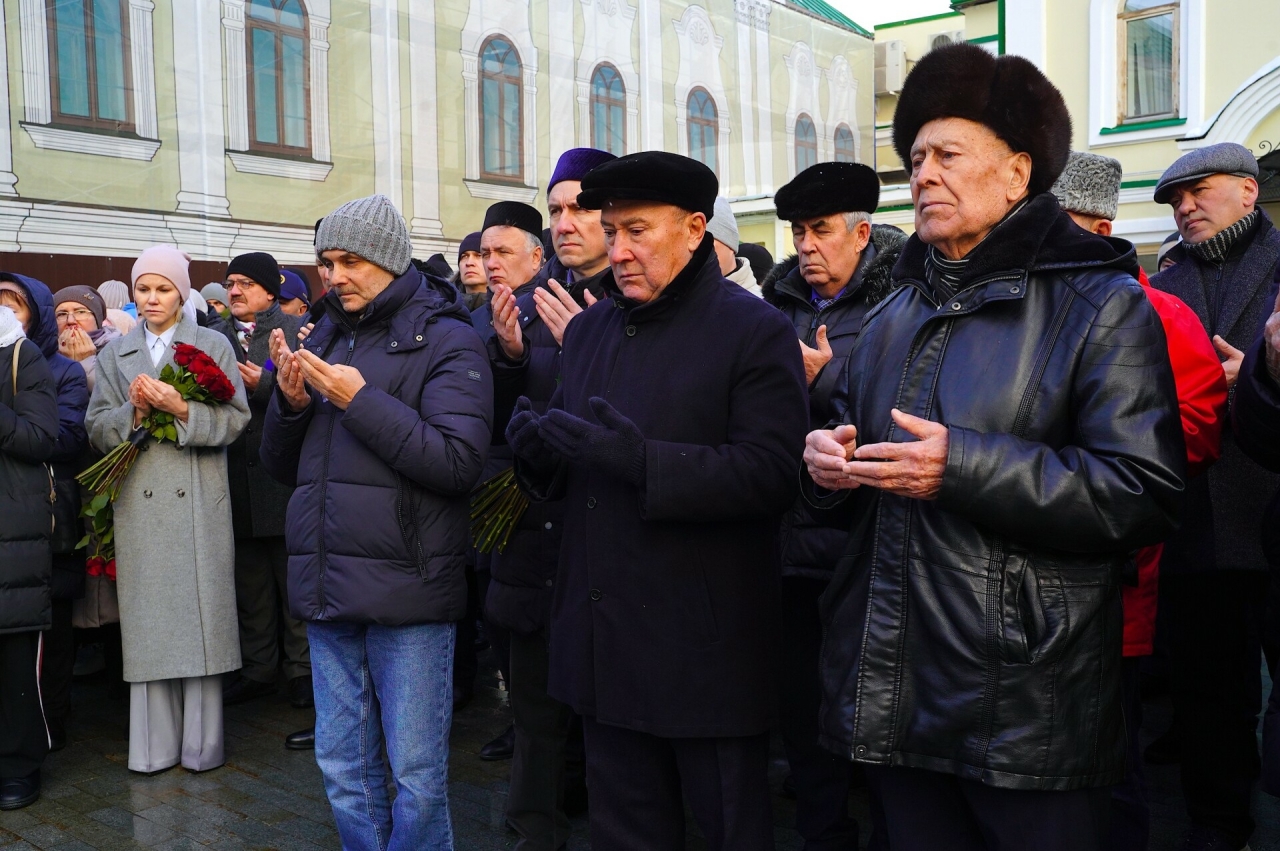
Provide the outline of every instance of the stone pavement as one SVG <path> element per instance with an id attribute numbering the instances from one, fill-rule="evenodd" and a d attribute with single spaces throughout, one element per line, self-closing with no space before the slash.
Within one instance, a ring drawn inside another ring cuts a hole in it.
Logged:
<path id="1" fill-rule="evenodd" d="M 44 795 L 36 805 L 16 812 L 0 813 L 0 851 L 157 849 L 161 851 L 271 849 L 337 849 L 339 845 L 312 752 L 289 752 L 282 747 L 284 735 L 311 724 L 311 713 L 290 708 L 282 695 L 228 708 L 226 716 L 227 765 L 209 772 L 194 775 L 179 767 L 152 778 L 133 774 L 126 769 L 127 700 L 112 700 L 104 684 L 76 683 L 69 746 L 46 761 Z M 510 716 L 494 677 L 484 675 L 475 700 L 455 716 L 450 764 L 450 790 L 456 849 L 466 851 L 514 848 L 515 836 L 503 827 L 503 814 L 509 762 L 483 763 L 476 755 L 481 746 L 503 730 Z M 1153 797 L 1152 851 L 1176 848 L 1185 825 L 1176 766 L 1147 769 Z M 1280 800 L 1257 794 L 1259 830 L 1251 844 L 1254 851 L 1280 851 Z M 794 829 L 794 805 L 775 795 L 778 851 L 802 848 Z M 1168 723 L 1167 703 L 1148 704 L 1149 730 L 1159 733 Z M 589 849 L 585 818 L 574 818 L 570 851 Z M 864 791 L 852 794 L 853 809 L 862 826 L 864 844 L 870 828 Z M 787 770 L 776 742 L 771 777 L 777 790 Z M 691 825 L 689 848 L 706 848 Z"/>

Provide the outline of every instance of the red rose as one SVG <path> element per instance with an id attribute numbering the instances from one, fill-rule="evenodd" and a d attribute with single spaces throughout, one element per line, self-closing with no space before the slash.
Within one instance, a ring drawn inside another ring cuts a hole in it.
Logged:
<path id="1" fill-rule="evenodd" d="M 188 344 L 177 344 L 175 347 L 175 353 L 173 358 L 176 365 L 183 367 L 189 366 L 193 360 L 201 352 L 197 348 Z"/>
<path id="2" fill-rule="evenodd" d="M 104 572 L 107 578 L 111 581 L 116 581 L 117 577 L 116 568 L 116 560 L 113 558 L 107 562 L 104 568 Z"/>
<path id="3" fill-rule="evenodd" d="M 90 576 L 100 576 L 104 575 L 104 569 L 106 564 L 105 559 L 99 556 L 94 556 L 86 559 L 86 573 Z"/>

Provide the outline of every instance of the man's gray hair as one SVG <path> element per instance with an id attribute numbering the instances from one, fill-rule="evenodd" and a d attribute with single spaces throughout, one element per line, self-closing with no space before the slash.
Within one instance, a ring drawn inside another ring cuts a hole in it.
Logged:
<path id="1" fill-rule="evenodd" d="M 871 221 L 871 214 L 864 211 L 853 211 L 842 213 L 846 226 L 847 232 L 852 232 L 861 223 L 865 222 L 869 224 Z"/>
<path id="2" fill-rule="evenodd" d="M 526 237 L 527 250 L 531 253 L 536 249 L 545 250 L 542 240 L 531 232 L 526 230 L 521 229 L 521 233 Z"/>

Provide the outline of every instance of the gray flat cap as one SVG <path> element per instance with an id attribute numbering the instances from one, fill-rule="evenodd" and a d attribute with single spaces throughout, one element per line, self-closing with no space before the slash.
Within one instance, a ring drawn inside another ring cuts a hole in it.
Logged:
<path id="1" fill-rule="evenodd" d="M 1166 170 L 1155 187 L 1154 200 L 1158 203 L 1168 203 L 1171 190 L 1177 184 L 1197 180 L 1216 174 L 1227 174 L 1242 177 L 1257 177 L 1259 172 L 1257 160 L 1249 150 L 1240 144 L 1226 142 L 1208 146 L 1191 151 L 1178 159 Z"/>
<path id="2" fill-rule="evenodd" d="M 1063 209 L 1070 212 L 1112 220 L 1116 219 L 1122 176 L 1122 167 L 1119 161 L 1109 157 L 1083 152 L 1071 152 L 1066 167 L 1051 188 L 1051 192 L 1057 197 Z"/>
<path id="3" fill-rule="evenodd" d="M 715 201 L 713 217 L 708 221 L 706 227 L 713 237 L 735 252 L 738 250 L 740 240 L 738 226 L 728 200 L 722 196 L 718 196 Z"/>
<path id="4" fill-rule="evenodd" d="M 315 237 L 315 247 L 317 255 L 332 249 L 344 250 L 364 258 L 396 276 L 404 274 L 410 266 L 412 247 L 408 229 L 402 216 L 389 199 L 382 195 L 375 195 L 347 202 L 318 222 Z"/>

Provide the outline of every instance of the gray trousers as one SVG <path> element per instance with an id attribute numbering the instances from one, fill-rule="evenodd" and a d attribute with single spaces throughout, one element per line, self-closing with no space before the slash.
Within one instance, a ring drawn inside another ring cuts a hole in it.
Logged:
<path id="1" fill-rule="evenodd" d="M 130 722 L 128 768 L 134 772 L 151 773 L 169 768 L 179 763 L 191 771 L 204 771 L 224 764 L 224 738 L 221 675 L 203 677 L 130 683 Z"/>
<path id="2" fill-rule="evenodd" d="M 305 623 L 295 620 L 288 614 L 287 595 L 287 554 L 284 537 L 238 538 L 235 542 L 235 579 L 242 663 L 241 675 L 256 682 L 275 683 L 279 661 L 280 636 L 283 632 L 284 666 L 286 680 L 311 675 L 310 653 Z"/>

